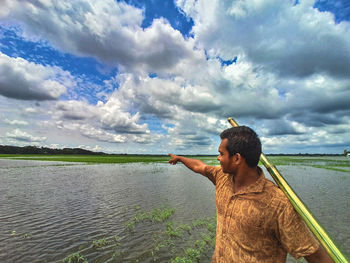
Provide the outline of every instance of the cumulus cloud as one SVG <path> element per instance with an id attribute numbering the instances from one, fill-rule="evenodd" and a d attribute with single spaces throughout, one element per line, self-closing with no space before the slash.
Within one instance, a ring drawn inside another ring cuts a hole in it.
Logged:
<path id="1" fill-rule="evenodd" d="M 305 106 L 308 106 L 308 111 L 322 113 L 322 114 L 341 111 L 350 109 L 350 106 L 347 99 L 350 97 L 350 79 L 339 79 L 325 75 L 315 74 L 314 75 L 306 79 L 290 81 L 287 85 L 289 85 L 289 90 L 285 92 L 286 101 L 293 109 L 305 109 Z M 296 87 L 293 90 L 292 87 Z"/>
<path id="2" fill-rule="evenodd" d="M 161 138 L 161 136 L 157 134 L 151 134 L 147 124 L 145 123 L 140 123 L 139 113 L 132 114 L 123 108 L 122 102 L 113 97 L 105 103 L 101 102 L 97 103 L 97 105 L 91 105 L 86 102 L 80 101 L 63 101 L 57 102 L 54 108 L 49 113 L 55 121 L 51 126 L 53 125 L 62 130 L 71 131 L 78 131 L 82 136 L 104 142 L 117 143 L 135 142 L 145 144 L 153 143 Z"/>
<path id="3" fill-rule="evenodd" d="M 241 124 L 251 124 L 257 126 L 267 149 L 281 149 L 286 145 L 298 145 L 302 147 L 315 144 L 336 145 L 347 142 L 344 138 L 348 135 L 350 108 L 350 53 L 349 22 L 335 23 L 332 15 L 313 8 L 314 1 L 269 1 L 213 1 L 177 0 L 177 4 L 194 22 L 191 38 L 184 37 L 163 18 L 155 19 L 148 28 L 142 28 L 143 11 L 125 3 L 111 0 L 94 2 L 90 0 L 66 2 L 48 0 L 34 1 L 14 1 L 3 1 L 0 17 L 20 23 L 24 38 L 42 38 L 58 49 L 79 56 L 93 57 L 107 65 L 119 66 L 117 75 L 101 82 L 105 84 L 89 83 L 81 76 L 82 82 L 72 90 L 75 81 L 70 74 L 57 67 L 46 67 L 18 58 L 11 58 L 1 53 L 0 61 L 0 95 L 17 99 L 56 100 L 64 93 L 68 93 L 69 100 L 55 102 L 48 112 L 51 124 L 64 131 L 76 131 L 86 138 L 108 143 L 127 144 L 131 142 L 146 144 L 160 142 L 184 151 L 193 148 L 203 152 L 217 152 L 215 137 L 228 126 L 226 118 L 231 116 L 241 120 Z M 91 103 L 80 99 L 84 92 L 103 95 L 103 101 Z M 31 107 L 21 113 L 27 116 L 36 116 L 38 109 Z M 234 63 L 222 63 L 227 59 Z"/>
<path id="4" fill-rule="evenodd" d="M 223 67 L 216 58 L 215 60 L 208 60 L 204 68 L 199 68 L 194 71 L 187 67 L 187 71 L 193 73 L 189 78 L 179 75 L 174 78 L 158 77 L 152 78 L 147 75 L 126 74 L 120 74 L 116 80 L 120 88 L 111 97 L 130 108 L 136 109 L 141 113 L 154 115 L 161 119 L 177 119 L 183 117 L 183 112 L 208 114 L 208 116 L 225 118 L 231 116 L 257 116 L 267 118 L 276 118 L 284 114 L 285 108 L 281 100 L 278 89 L 279 81 L 271 74 L 264 74 L 247 62 L 241 61 L 231 65 Z"/>
<path id="5" fill-rule="evenodd" d="M 193 33 L 198 44 L 205 48 L 211 56 L 220 56 L 225 59 L 232 59 L 236 56 L 240 57 L 243 53 L 253 63 L 284 76 L 306 77 L 318 72 L 322 72 L 336 76 L 347 77 L 350 69 L 350 40 L 347 36 L 350 32 L 349 22 L 344 21 L 336 25 L 334 17 L 330 12 L 321 12 L 313 7 L 314 1 L 301 1 L 296 5 L 294 0 L 286 1 L 271 0 L 265 1 L 192 1 L 178 0 L 177 4 L 189 16 L 194 20 Z"/>
<path id="6" fill-rule="evenodd" d="M 179 111 L 181 118 L 173 119 L 168 125 L 164 125 L 163 128 L 167 130 L 169 141 L 169 147 L 173 148 L 177 150 L 182 151 L 193 153 L 198 153 L 199 151 L 216 153 L 218 145 L 216 145 L 216 141 L 214 138 L 218 139 L 220 132 L 224 129 L 228 127 L 228 123 L 224 120 L 220 118 L 211 117 L 206 115 L 202 113 L 192 113 L 184 111 Z"/>
<path id="7" fill-rule="evenodd" d="M 278 136 L 274 135 L 270 136 L 262 136 L 261 139 L 263 146 L 263 150 L 266 151 L 276 153 L 282 153 L 286 150 L 291 153 L 300 153 L 301 149 L 305 148 L 309 150 L 316 149 L 316 152 L 325 151 L 328 147 L 328 151 L 333 147 L 337 147 L 342 149 L 348 147 L 350 142 L 347 138 L 349 138 L 350 134 L 348 129 L 348 125 L 343 125 L 343 128 L 340 124 L 340 126 L 327 127 L 319 128 L 308 128 L 308 133 L 300 134 L 285 134 Z M 340 151 L 337 153 L 341 153 Z"/>
<path id="8" fill-rule="evenodd" d="M 173 29 L 165 19 L 155 19 L 150 27 L 143 29 L 141 25 L 144 17 L 141 10 L 122 2 L 112 0 L 102 1 L 82 0 L 70 2 L 48 1 L 5 1 L 2 8 L 7 9 L 0 14 L 4 18 L 14 20 L 24 25 L 26 37 L 39 36 L 50 41 L 56 47 L 62 50 L 76 55 L 93 57 L 101 61 L 120 66 L 130 71 L 143 70 L 154 72 L 170 72 L 180 63 L 203 57 L 205 53 L 194 50 L 194 39 L 185 39 L 179 31 Z"/>
<path id="9" fill-rule="evenodd" d="M 119 90 L 112 94 L 110 101 L 115 103 L 117 102 L 127 108 L 132 107 L 139 109 L 143 114 L 153 114 L 160 118 L 167 118 L 172 119 L 177 117 L 179 109 L 185 109 L 188 111 L 203 111 L 207 112 L 218 107 L 218 102 L 213 96 L 210 90 L 207 86 L 196 86 L 188 85 L 183 78 L 172 79 L 152 78 L 146 76 L 130 74 L 123 74 L 118 77 Z M 105 105 L 108 106 L 109 102 Z"/>
<path id="10" fill-rule="evenodd" d="M 106 103 L 100 102 L 96 105 L 91 105 L 86 102 L 80 101 L 61 101 L 56 104 L 56 108 L 52 113 L 56 119 L 62 119 L 76 123 L 85 123 L 88 121 L 100 127 L 105 130 L 113 131 L 117 133 L 124 133 L 135 134 L 149 133 L 149 131 L 146 124 L 139 124 L 139 113 L 132 114 L 124 109 L 122 107 L 120 100 L 111 97 Z"/>
<path id="11" fill-rule="evenodd" d="M 44 137 L 34 136 L 26 132 L 19 129 L 16 129 L 11 132 L 7 132 L 6 135 L 8 137 L 14 139 L 18 141 L 31 142 L 42 142 L 46 140 L 48 138 Z"/>
<path id="12" fill-rule="evenodd" d="M 0 52 L 0 95 L 11 98 L 23 100 L 55 100 L 57 99 L 66 92 L 66 87 L 70 85 L 67 81 L 72 79 L 72 76 L 67 72 L 57 67 L 47 67 L 27 61 L 21 58 L 12 58 Z"/>
<path id="13" fill-rule="evenodd" d="M 238 56 L 237 62 L 218 70 L 211 64 L 207 69 L 209 74 L 202 74 L 203 78 L 211 87 L 221 107 L 219 111 L 210 111 L 218 116 L 233 116 L 251 123 L 253 119 L 262 119 L 259 123 L 262 134 L 266 136 L 265 141 L 268 146 L 275 145 L 282 147 L 283 143 L 291 145 L 288 141 L 305 146 L 325 142 L 329 145 L 337 143 L 332 139 L 326 138 L 315 131 L 328 125 L 339 131 L 345 130 L 334 128 L 340 125 L 349 127 L 350 123 L 348 118 L 350 107 L 349 101 L 350 95 L 349 75 L 350 69 L 350 23 L 345 21 L 335 23 L 333 15 L 327 12 L 321 12 L 313 7 L 314 1 L 300 1 L 299 5 L 292 1 L 194 1 L 177 0 L 177 5 L 194 20 L 193 33 L 197 46 L 205 49 L 208 57 L 208 61 L 217 59 L 231 60 Z M 285 142 L 277 142 L 282 135 L 289 139 Z M 345 139 L 346 133 L 337 138 Z M 331 133 L 327 128 L 326 134 Z"/>
<path id="14" fill-rule="evenodd" d="M 126 142 L 126 137 L 122 135 L 110 133 L 105 131 L 101 129 L 96 128 L 88 124 L 76 124 L 69 128 L 72 128 L 81 132 L 81 134 L 89 138 L 96 139 L 100 141 L 102 141 L 114 143 L 119 143 Z"/>
<path id="15" fill-rule="evenodd" d="M 11 125 L 15 125 L 18 126 L 16 125 L 22 126 L 26 126 L 30 124 L 26 121 L 18 120 L 10 120 L 6 118 L 5 120 L 4 118 L 4 122 Z"/>
<path id="16" fill-rule="evenodd" d="M 59 118 L 59 119 L 63 119 L 75 121 L 82 120 L 82 121 L 93 118 L 97 115 L 96 114 L 95 107 L 85 102 L 81 101 L 78 101 L 73 100 L 69 101 L 60 101 L 56 103 L 56 106 L 53 114 Z"/>
<path id="17" fill-rule="evenodd" d="M 37 109 L 32 107 L 28 107 L 24 109 L 23 113 L 27 115 L 30 114 L 38 114 L 40 111 L 40 109 Z"/>
<path id="18" fill-rule="evenodd" d="M 96 145 L 93 147 L 92 147 L 88 145 L 80 145 L 76 148 L 79 148 L 84 149 L 92 151 L 97 152 L 101 151 L 102 148 L 98 145 Z"/>
<path id="19" fill-rule="evenodd" d="M 129 133 L 125 131 L 120 134 L 114 131 L 110 131 L 105 129 L 99 125 L 92 125 L 93 122 L 90 120 L 91 123 L 75 123 L 63 121 L 57 121 L 53 124 L 50 124 L 50 126 L 55 125 L 59 129 L 67 131 L 71 131 L 78 132 L 79 134 L 88 138 L 102 142 L 113 143 L 113 144 L 128 143 L 153 144 L 162 139 L 163 136 L 161 134 L 141 133 L 135 133 L 133 132 Z"/>
<path id="20" fill-rule="evenodd" d="M 307 132 L 307 128 L 303 125 L 295 121 L 289 121 L 285 119 L 279 119 L 277 120 L 270 120 L 265 121 L 265 125 L 266 127 L 264 130 L 264 134 L 272 136 L 284 135 L 288 135 L 290 134 L 295 135 L 304 134 Z"/>

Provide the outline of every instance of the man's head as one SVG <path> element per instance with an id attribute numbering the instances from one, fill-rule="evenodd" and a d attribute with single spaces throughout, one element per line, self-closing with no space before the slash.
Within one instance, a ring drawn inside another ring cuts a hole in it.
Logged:
<path id="1" fill-rule="evenodd" d="M 238 153 L 244 158 L 246 162 L 249 167 L 257 167 L 261 153 L 261 144 L 260 140 L 255 132 L 251 128 L 244 126 L 240 126 L 238 127 L 234 127 L 224 130 L 220 135 L 221 140 L 227 139 L 227 144 L 225 141 L 226 149 L 231 157 L 237 153 Z"/>

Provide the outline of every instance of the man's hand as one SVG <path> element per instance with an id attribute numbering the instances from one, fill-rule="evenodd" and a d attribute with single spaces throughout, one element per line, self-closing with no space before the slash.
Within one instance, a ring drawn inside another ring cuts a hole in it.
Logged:
<path id="1" fill-rule="evenodd" d="M 171 158 L 169 161 L 170 164 L 175 165 L 179 160 L 179 156 L 171 154 L 170 152 L 169 155 Z"/>
<path id="2" fill-rule="evenodd" d="M 187 167 L 193 171 L 197 173 L 204 174 L 205 168 L 207 165 L 201 161 L 200 160 L 188 158 L 183 156 L 179 156 L 171 154 L 168 155 L 172 158 L 169 161 L 170 164 L 174 165 L 178 162 L 180 161 L 181 162 Z"/>

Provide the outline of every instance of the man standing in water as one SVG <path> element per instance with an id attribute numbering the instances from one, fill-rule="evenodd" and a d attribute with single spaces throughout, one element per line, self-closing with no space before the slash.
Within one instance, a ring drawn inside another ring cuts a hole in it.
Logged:
<path id="1" fill-rule="evenodd" d="M 216 199 L 217 217 L 216 244 L 212 262 L 219 263 L 280 263 L 285 262 L 288 251 L 294 258 L 304 257 L 309 263 L 324 263 L 333 262 L 322 246 L 317 241 L 296 212 L 284 193 L 273 183 L 265 178 L 263 171 L 258 165 L 261 152 L 261 143 L 256 133 L 248 127 L 242 126 L 228 129 L 221 133 L 221 142 L 219 149 L 218 161 L 220 162 L 220 167 L 207 165 L 201 161 L 171 154 L 170 164 L 181 162 L 194 172 L 202 174 L 212 181 L 216 188 L 215 199 Z"/>

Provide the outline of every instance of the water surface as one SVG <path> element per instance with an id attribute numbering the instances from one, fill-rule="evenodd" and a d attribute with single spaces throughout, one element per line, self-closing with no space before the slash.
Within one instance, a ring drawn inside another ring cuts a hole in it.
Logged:
<path id="1" fill-rule="evenodd" d="M 209 180 L 188 170 L 182 165 L 173 166 L 159 163 L 141 164 L 104 164 L 92 165 L 52 162 L 5 160 L 0 159 L 0 262 L 60 262 L 69 255 L 78 251 L 90 262 L 152 262 L 151 251 L 154 245 L 154 236 L 162 224 L 143 224 L 136 227 L 134 232 L 130 232 L 125 225 L 139 211 L 148 211 L 156 207 L 173 207 L 176 211 L 171 220 L 180 224 L 193 222 L 195 219 L 215 216 L 215 208 L 214 187 Z M 349 201 L 350 174 L 305 166 L 279 166 L 280 170 L 294 189 L 345 253 L 350 254 L 350 222 Z M 106 237 L 110 240 L 115 234 L 121 239 L 118 249 L 123 254 L 118 258 L 111 257 L 116 249 L 111 246 L 101 249 L 94 249 L 91 241 Z M 157 262 L 168 262 L 172 256 L 164 250 L 158 254 Z M 205 257 L 200 262 L 210 262 L 210 257 Z M 290 257 L 287 262 L 295 262 Z M 208 250 L 209 255 L 213 252 Z"/>

